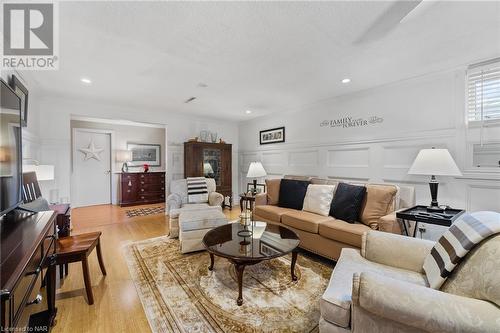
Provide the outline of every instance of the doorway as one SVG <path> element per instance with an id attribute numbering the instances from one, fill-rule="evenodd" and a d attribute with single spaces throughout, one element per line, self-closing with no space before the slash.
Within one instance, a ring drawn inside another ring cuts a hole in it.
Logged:
<path id="1" fill-rule="evenodd" d="M 72 205 L 74 207 L 108 204 L 112 202 L 111 184 L 112 180 L 111 169 L 112 171 L 111 157 L 112 137 L 113 131 L 75 128 L 73 130 L 73 146 L 72 150 L 73 160 L 72 185 L 71 187 Z"/>

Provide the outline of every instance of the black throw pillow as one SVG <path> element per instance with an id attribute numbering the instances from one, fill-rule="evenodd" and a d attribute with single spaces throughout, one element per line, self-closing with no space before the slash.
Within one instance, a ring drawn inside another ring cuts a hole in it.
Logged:
<path id="1" fill-rule="evenodd" d="M 280 207 L 296 209 L 297 210 L 302 210 L 304 200 L 307 190 L 307 188 L 310 183 L 309 181 L 294 180 L 288 179 L 282 179 L 280 185 L 278 206 Z"/>
<path id="2" fill-rule="evenodd" d="M 353 223 L 358 220 L 366 192 L 366 186 L 361 186 L 353 185 L 342 182 L 338 184 L 330 209 L 330 215 L 338 219 L 351 223 Z"/>

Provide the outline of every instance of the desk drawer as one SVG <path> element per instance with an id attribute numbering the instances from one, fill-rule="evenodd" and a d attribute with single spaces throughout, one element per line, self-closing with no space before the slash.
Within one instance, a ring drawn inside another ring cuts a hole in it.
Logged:
<path id="1" fill-rule="evenodd" d="M 11 302 L 13 302 L 13 322 L 15 323 L 21 315 L 31 293 L 33 287 L 36 283 L 37 278 L 39 278 L 42 267 L 41 268 L 42 261 L 44 257 L 43 246 L 39 246 L 37 250 L 35 251 L 33 256 L 29 262 L 19 282 L 13 291 L 12 290 Z"/>

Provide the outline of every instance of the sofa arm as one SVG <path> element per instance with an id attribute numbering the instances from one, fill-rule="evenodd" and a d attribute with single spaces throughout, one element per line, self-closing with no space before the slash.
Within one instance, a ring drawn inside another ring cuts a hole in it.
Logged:
<path id="1" fill-rule="evenodd" d="M 172 194 L 168 195 L 166 202 L 167 203 L 167 207 L 169 214 L 172 209 L 177 209 L 181 208 L 182 204 L 182 200 L 181 196 L 175 193 L 170 193 Z"/>
<path id="2" fill-rule="evenodd" d="M 396 234 L 402 234 L 402 229 L 400 224 L 396 216 L 396 213 L 403 210 L 405 210 L 408 208 L 402 208 L 384 216 L 380 217 L 378 221 L 378 226 L 380 231 L 388 232 Z"/>
<path id="3" fill-rule="evenodd" d="M 262 205 L 267 205 L 267 193 L 260 193 L 256 195 L 255 200 L 255 206 Z"/>
<path id="4" fill-rule="evenodd" d="M 377 316 L 378 320 L 390 320 L 425 331 L 434 332 L 500 332 L 500 310 L 494 305 L 486 301 L 446 293 L 430 288 L 403 281 L 390 278 L 374 273 L 363 272 L 354 274 L 353 280 L 352 297 L 353 307 L 357 306 Z"/>
<path id="5" fill-rule="evenodd" d="M 210 193 L 209 194 L 208 201 L 210 206 L 221 206 L 224 201 L 224 197 L 223 194 L 216 192 L 212 192 Z"/>
<path id="6" fill-rule="evenodd" d="M 361 255 L 368 260 L 390 266 L 423 273 L 423 264 L 426 257 L 430 252 L 435 243 L 431 241 L 383 232 L 375 231 L 369 231 L 363 234 L 361 248 Z"/>

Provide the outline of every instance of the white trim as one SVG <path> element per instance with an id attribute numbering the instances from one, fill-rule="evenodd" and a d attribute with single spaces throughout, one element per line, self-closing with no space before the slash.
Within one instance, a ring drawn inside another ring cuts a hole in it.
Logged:
<path id="1" fill-rule="evenodd" d="M 81 121 L 101 123 L 108 124 L 135 126 L 155 128 L 166 128 L 166 124 L 158 124 L 154 123 L 138 122 L 129 120 L 117 119 L 111 119 L 101 118 L 89 117 L 85 116 L 71 115 L 70 120 Z"/>

